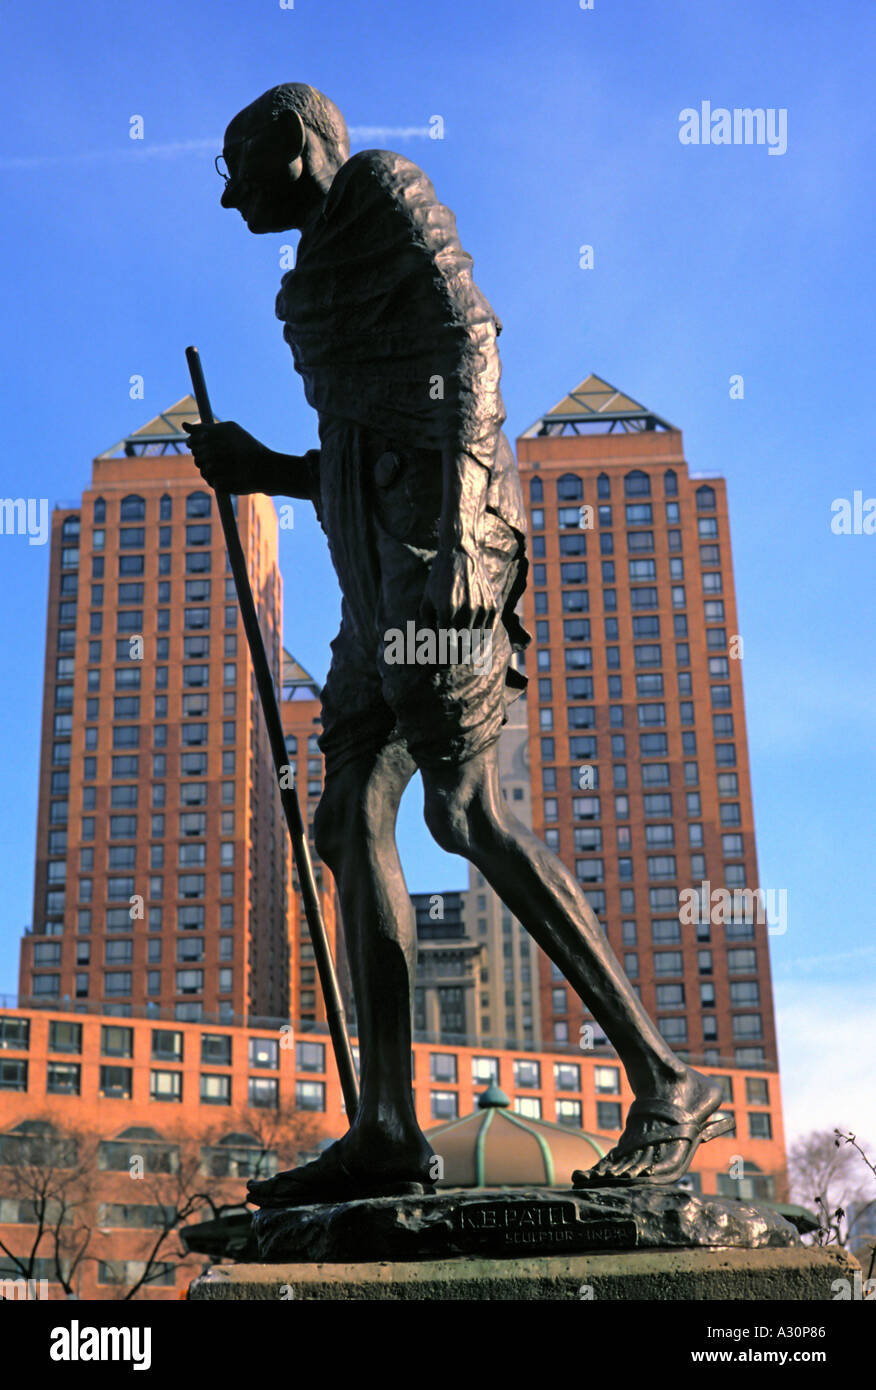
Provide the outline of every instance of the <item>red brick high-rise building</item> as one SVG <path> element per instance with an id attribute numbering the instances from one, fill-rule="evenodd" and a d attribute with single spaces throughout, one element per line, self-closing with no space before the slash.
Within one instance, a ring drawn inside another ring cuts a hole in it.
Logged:
<path id="1" fill-rule="evenodd" d="M 525 622 L 536 638 L 528 657 L 533 829 L 573 868 L 648 1011 L 674 1050 L 710 1065 L 777 1068 L 767 929 L 760 903 L 741 671 L 742 644 L 735 602 L 725 481 L 713 475 L 689 474 L 680 431 L 595 376 L 590 376 L 518 439 L 518 457 L 530 521 L 532 571 L 525 599 Z M 541 1014 L 545 1047 L 573 1040 L 590 1019 L 571 990 L 541 958 Z M 686 891 L 708 883 L 712 910 L 685 912 Z M 732 914 L 721 907 L 720 889 L 736 895 Z"/>
<path id="2" fill-rule="evenodd" d="M 33 925 L 21 948 L 20 996 L 42 1004 L 135 1015 L 153 1011 L 184 1021 L 295 1016 L 292 983 L 300 987 L 309 968 L 303 960 L 293 977 L 292 954 L 300 955 L 289 845 L 251 664 L 214 501 L 189 455 L 181 421 L 198 415 L 189 396 L 94 461 L 91 482 L 78 506 L 53 513 Z M 277 562 L 278 518 L 271 499 L 258 495 L 236 499 L 237 520 L 270 663 L 281 688 L 282 585 Z M 302 715 L 308 722 L 305 747 L 318 706 L 312 695 L 307 708 L 292 700 L 284 722 L 291 735 Z M 320 1017 L 309 985 L 302 997 L 305 1017 Z M 326 886 L 327 916 L 334 889 Z"/>

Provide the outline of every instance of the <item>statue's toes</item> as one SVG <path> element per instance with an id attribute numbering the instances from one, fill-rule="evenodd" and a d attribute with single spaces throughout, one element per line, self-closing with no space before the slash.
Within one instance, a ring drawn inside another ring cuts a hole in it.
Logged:
<path id="1" fill-rule="evenodd" d="M 655 1151 L 653 1147 L 648 1146 L 643 1148 L 632 1155 L 629 1164 L 625 1170 L 626 1176 L 633 1178 L 638 1177 L 650 1171 L 654 1161 Z"/>

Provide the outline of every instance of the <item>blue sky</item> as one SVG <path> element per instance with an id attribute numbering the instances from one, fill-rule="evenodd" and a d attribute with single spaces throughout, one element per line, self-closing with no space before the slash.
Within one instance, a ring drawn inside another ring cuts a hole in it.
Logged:
<path id="1" fill-rule="evenodd" d="M 251 0 L 245 5 L 155 0 L 148 6 L 12 2 L 4 7 L 0 64 L 6 106 L 0 172 L 3 217 L 1 376 L 5 403 L 0 495 L 75 499 L 88 480 L 91 457 L 187 392 L 183 346 L 199 343 L 217 414 L 237 420 L 274 447 L 298 453 L 316 443 L 316 428 L 273 315 L 282 237 L 251 238 L 235 213 L 222 213 L 212 158 L 229 117 L 271 84 L 309 80 L 337 101 L 354 132 L 353 147 L 396 147 L 423 166 L 456 216 L 479 283 L 502 319 L 503 386 L 512 438 L 592 369 L 683 429 L 689 466 L 728 477 L 762 884 L 789 890 L 789 931 L 772 940 L 789 1129 L 843 1122 L 876 1139 L 876 1106 L 867 1072 L 876 1026 L 873 878 L 874 766 L 872 600 L 876 537 L 831 533 L 832 499 L 876 492 L 868 423 L 874 393 L 872 208 L 873 63 L 876 11 L 864 2 L 818 7 L 744 0 L 731 7 L 704 0 L 521 3 L 517 0 L 447 0 L 440 6 L 401 0 Z M 0 992 L 16 989 L 18 934 L 30 917 L 48 550 L 5 535 L 0 538 L 0 590 L 6 597 L 0 653 L 0 724 L 4 795 L 0 808 Z M 302 504 L 282 542 L 287 644 L 319 678 L 325 675 L 339 599 L 321 534 Z M 789 148 L 680 145 L 679 112 L 706 100 L 714 106 L 786 108 Z M 412 891 L 463 885 L 464 864 L 444 858 L 421 829 L 412 791 L 401 834 Z M 444 118 L 445 138 L 389 133 L 425 129 L 434 114 Z M 128 399 L 131 375 L 144 376 L 145 400 Z M 730 400 L 730 375 L 744 376 L 744 400 Z M 579 268 L 579 246 L 594 246 L 594 269 Z M 143 117 L 144 140 L 128 138 L 133 115 Z"/>

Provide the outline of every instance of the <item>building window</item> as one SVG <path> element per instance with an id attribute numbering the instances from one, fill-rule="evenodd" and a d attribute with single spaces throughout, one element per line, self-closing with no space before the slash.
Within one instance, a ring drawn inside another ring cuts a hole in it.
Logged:
<path id="1" fill-rule="evenodd" d="M 624 497 L 651 497 L 651 487 L 649 475 L 641 470 L 633 470 L 625 475 L 624 482 Z"/>
<path id="2" fill-rule="evenodd" d="M 430 1095 L 431 1116 L 435 1120 L 449 1120 L 458 1118 L 458 1096 L 456 1092 L 444 1090 L 431 1090 Z"/>
<path id="3" fill-rule="evenodd" d="M 541 1088 L 541 1077 L 540 1064 L 537 1060 L 523 1059 L 514 1059 L 513 1066 L 514 1085 L 516 1089 L 533 1088 Z"/>
<path id="4" fill-rule="evenodd" d="M 745 1082 L 746 1088 L 746 1100 L 749 1105 L 766 1105 L 770 1104 L 769 1093 L 769 1084 L 766 1078 L 747 1077 Z"/>
<path id="5" fill-rule="evenodd" d="M 656 986 L 656 1002 L 658 1008 L 682 1008 L 685 1004 L 684 984 L 664 984 Z"/>
<path id="6" fill-rule="evenodd" d="M 182 1102 L 182 1073 L 177 1071 L 151 1069 L 150 1075 L 150 1097 L 153 1101 L 164 1102 Z"/>
<path id="7" fill-rule="evenodd" d="M 201 1037 L 201 1064 L 230 1066 L 232 1057 L 232 1038 L 228 1035 L 220 1035 L 203 1033 Z"/>
<path id="8" fill-rule="evenodd" d="M 614 1132 L 622 1130 L 622 1108 L 620 1102 L 597 1101 L 597 1130 Z"/>
<path id="9" fill-rule="evenodd" d="M 582 1104 L 579 1099 L 563 1098 L 556 1101 L 556 1107 L 557 1123 L 571 1127 L 581 1128 L 583 1120 L 582 1111 Z"/>
<path id="10" fill-rule="evenodd" d="M 101 1065 L 99 1076 L 99 1092 L 102 1097 L 111 1098 L 131 1098 L 132 1092 L 132 1069 L 128 1067 L 109 1065 Z"/>
<path id="11" fill-rule="evenodd" d="M 748 1116 L 749 1136 L 753 1139 L 772 1139 L 772 1132 L 771 1115 L 767 1112 L 750 1112 Z"/>
<path id="12" fill-rule="evenodd" d="M 597 1094 L 619 1094 L 620 1088 L 619 1069 L 615 1067 L 601 1066 L 594 1069 L 594 1086 Z"/>
<path id="13" fill-rule="evenodd" d="M 28 1080 L 28 1062 L 24 1060 L 4 1058 L 0 1057 L 0 1091 L 26 1091 Z"/>
<path id="14" fill-rule="evenodd" d="M 131 995 L 132 985 L 132 974 L 128 971 L 107 971 L 104 975 L 104 990 L 107 997 L 124 997 Z"/>
<path id="15" fill-rule="evenodd" d="M 464 992 L 462 988 L 451 986 L 438 988 L 439 1016 L 439 1026 L 442 1038 L 449 1036 L 463 1036 L 465 1032 L 465 1009 Z"/>
<path id="16" fill-rule="evenodd" d="M 279 1066 L 279 1044 L 277 1039 L 252 1036 L 249 1040 L 249 1063 L 250 1067 L 276 1070 Z"/>
<path id="17" fill-rule="evenodd" d="M 296 1070 L 324 1073 L 326 1069 L 325 1058 L 325 1044 L 307 1041 L 298 1041 L 296 1045 Z"/>
<path id="18" fill-rule="evenodd" d="M 188 495 L 186 501 L 186 519 L 195 519 L 209 517 L 211 513 L 211 499 L 209 494 L 203 491 L 197 491 Z"/>
<path id="19" fill-rule="evenodd" d="M 26 1018 L 6 1017 L 0 1017 L 0 1051 L 9 1049 L 22 1050 L 29 1050 L 30 1020 Z"/>
<path id="20" fill-rule="evenodd" d="M 661 951 L 654 954 L 654 971 L 657 976 L 678 975 L 683 974 L 683 957 L 681 951 Z M 657 924 L 652 922 L 652 928 Z M 674 939 L 680 940 L 680 935 Z"/>
<path id="21" fill-rule="evenodd" d="M 133 1056 L 133 1029 L 129 1027 L 113 1025 L 101 1025 L 101 1053 L 106 1056 L 129 1058 Z"/>
<path id="22" fill-rule="evenodd" d="M 187 525 L 185 529 L 185 541 L 186 547 L 192 547 L 209 546 L 211 542 L 211 527 L 209 523 L 201 524 Z"/>
<path id="23" fill-rule="evenodd" d="M 638 978 L 639 972 L 639 958 L 637 952 L 626 952 L 623 957 L 624 965 L 624 971 L 630 979 L 634 979 Z"/>
<path id="24" fill-rule="evenodd" d="M 177 995 L 194 994 L 201 994 L 203 990 L 203 984 L 204 972 L 199 969 L 181 969 L 176 971 L 176 991 Z"/>
<path id="25" fill-rule="evenodd" d="M 58 1052 L 81 1053 L 82 1049 L 82 1025 L 78 1023 L 51 1020 L 49 1034 L 49 1052 Z"/>
<path id="26" fill-rule="evenodd" d="M 200 1077 L 200 1100 L 202 1104 L 231 1105 L 231 1077 L 227 1075 L 202 1073 Z"/>
<path id="27" fill-rule="evenodd" d="M 557 501 L 571 501 L 580 500 L 583 496 L 583 484 L 581 478 L 573 474 L 564 474 L 557 481 Z"/>
<path id="28" fill-rule="evenodd" d="M 515 1113 L 528 1118 L 539 1119 L 542 1117 L 542 1103 L 540 1098 L 536 1096 L 519 1096 L 514 1098 L 513 1108 Z"/>
<path id="29" fill-rule="evenodd" d="M 195 841 L 197 842 L 182 842 L 178 848 L 178 863 L 179 867 L 187 868 L 204 866 L 206 862 L 206 843 Z"/>
<path id="30" fill-rule="evenodd" d="M 120 522 L 145 520 L 146 510 L 144 497 L 136 495 L 128 495 L 122 499 L 119 512 Z"/>
<path id="31" fill-rule="evenodd" d="M 658 1018 L 658 1028 L 661 1034 L 670 1045 L 682 1044 L 687 1042 L 687 1021 L 684 1016 L 678 1017 Z"/>
<path id="32" fill-rule="evenodd" d="M 80 1095 L 81 1066 L 77 1063 L 71 1063 L 49 1062 L 47 1068 L 47 1089 L 48 1093 Z"/>
<path id="33" fill-rule="evenodd" d="M 474 1085 L 482 1085 L 499 1084 L 499 1062 L 497 1058 L 481 1056 L 472 1057 L 472 1080 Z"/>
<path id="34" fill-rule="evenodd" d="M 677 877 L 676 859 L 675 855 L 652 855 L 647 857 L 647 867 L 649 879 L 669 878 L 673 879 Z"/>
<path id="35" fill-rule="evenodd" d="M 203 898 L 205 889 L 205 876 L 201 874 L 180 874 L 178 880 L 178 891 L 180 897 L 193 898 Z"/>
<path id="36" fill-rule="evenodd" d="M 170 1060 L 178 1062 L 183 1061 L 183 1035 L 181 1031 L 161 1029 L 153 1029 L 151 1037 L 151 1055 L 154 1060 Z"/>
<path id="37" fill-rule="evenodd" d="M 554 1063 L 554 1078 L 556 1090 L 581 1091 L 581 1077 L 580 1068 L 577 1064 L 569 1063 Z"/>
<path id="38" fill-rule="evenodd" d="M 309 1080 L 297 1080 L 295 1084 L 295 1101 L 297 1110 L 304 1110 L 324 1112 L 326 1107 L 325 1096 L 325 1082 Z"/>
<path id="39" fill-rule="evenodd" d="M 457 1058 L 455 1054 L 434 1053 L 430 1055 L 430 1076 L 433 1081 L 456 1085 L 458 1079 Z"/>

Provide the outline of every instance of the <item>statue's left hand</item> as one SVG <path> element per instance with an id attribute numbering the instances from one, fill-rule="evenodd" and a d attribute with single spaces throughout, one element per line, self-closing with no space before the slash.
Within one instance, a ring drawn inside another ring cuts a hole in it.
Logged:
<path id="1" fill-rule="evenodd" d="M 427 626 L 451 630 L 489 630 L 496 619 L 496 606 L 494 594 L 476 549 L 455 545 L 439 549 L 434 560 L 425 589 L 420 612 L 421 621 Z"/>
<path id="2" fill-rule="evenodd" d="M 269 490 L 271 451 L 234 421 L 223 421 L 210 424 L 183 422 L 183 428 L 188 432 L 190 449 L 197 465 L 207 483 L 216 490 L 242 495 Z"/>

